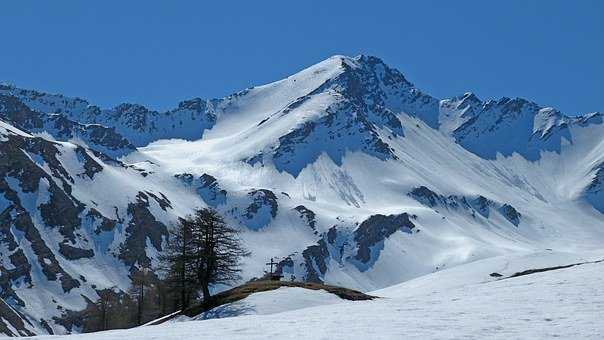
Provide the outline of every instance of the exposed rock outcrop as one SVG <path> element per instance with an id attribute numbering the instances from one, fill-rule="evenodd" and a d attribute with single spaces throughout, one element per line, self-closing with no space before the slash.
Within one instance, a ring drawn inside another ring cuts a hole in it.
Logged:
<path id="1" fill-rule="evenodd" d="M 395 232 L 400 231 L 410 234 L 415 225 L 411 221 L 407 213 L 396 215 L 383 215 L 379 214 L 371 216 L 360 224 L 358 228 L 354 231 L 354 240 L 357 244 L 358 248 L 357 252 L 354 258 L 366 265 L 371 265 L 376 261 L 383 246 L 383 242 Z"/>
<path id="2" fill-rule="evenodd" d="M 247 192 L 247 198 L 251 201 L 247 207 L 246 207 L 242 216 L 246 225 L 252 229 L 259 229 L 267 225 L 271 220 L 277 216 L 278 208 L 278 200 L 275 194 L 271 191 L 267 189 L 255 189 Z"/>
<path id="3" fill-rule="evenodd" d="M 604 215 L 604 163 L 596 166 L 593 172 L 594 173 L 593 178 L 589 185 L 585 190 L 585 195 L 588 202 L 597 210 Z"/>
<path id="4" fill-rule="evenodd" d="M 480 195 L 474 197 L 470 197 L 453 195 L 445 196 L 437 193 L 424 186 L 420 186 L 412 190 L 408 195 L 422 204 L 435 209 L 441 207 L 455 211 L 463 212 L 467 212 L 475 217 L 477 213 L 486 219 L 490 218 L 491 209 L 495 209 L 506 219 L 511 223 L 516 226 L 520 224 L 522 215 L 509 203 L 499 203 Z"/>
<path id="5" fill-rule="evenodd" d="M 152 246 L 157 250 L 161 251 L 163 238 L 168 237 L 168 230 L 166 225 L 156 219 L 156 218 L 149 210 L 150 200 L 155 199 L 158 204 L 160 204 L 156 197 L 140 192 L 137 196 L 137 201 L 128 205 L 128 214 L 130 220 L 126 228 L 127 237 L 122 246 L 120 252 L 119 257 L 123 262 L 129 266 L 133 266 L 137 264 L 141 266 L 150 266 L 151 260 L 147 255 L 147 240 L 149 240 Z"/>
<path id="6" fill-rule="evenodd" d="M 297 206 L 293 209 L 299 213 L 301 218 L 304 219 L 305 223 L 310 227 L 315 235 L 318 235 L 317 227 L 316 222 L 316 217 L 315 213 L 311 210 L 302 205 Z"/>

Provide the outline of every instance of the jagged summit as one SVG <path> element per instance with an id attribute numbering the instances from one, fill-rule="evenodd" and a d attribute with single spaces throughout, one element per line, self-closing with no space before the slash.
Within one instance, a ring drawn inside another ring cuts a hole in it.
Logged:
<path id="1" fill-rule="evenodd" d="M 440 100 L 423 92 L 406 79 L 403 74 L 376 57 L 364 55 L 353 57 L 335 55 L 279 81 L 247 89 L 219 99 L 206 100 L 197 98 L 180 102 L 176 108 L 162 112 L 151 110 L 142 105 L 124 103 L 110 109 L 101 109 L 80 98 L 70 98 L 7 86 L 0 88 L 0 94 L 15 97 L 30 109 L 43 115 L 51 113 L 62 115 L 64 120 L 86 124 L 95 124 L 115 130 L 112 144 L 119 144 L 122 151 L 103 150 L 117 156 L 125 154 L 134 146 L 142 147 L 161 139 L 213 140 L 219 150 L 231 149 L 236 145 L 245 145 L 230 154 L 230 161 L 243 161 L 253 164 L 273 163 L 278 170 L 287 172 L 295 176 L 305 167 L 313 162 L 323 153 L 339 164 L 345 152 L 361 150 L 381 160 L 399 158 L 388 139 L 405 135 L 405 128 L 400 122 L 400 115 L 406 115 L 420 119 L 430 127 L 452 137 L 465 148 L 481 157 L 494 158 L 499 154 L 507 156 L 517 153 L 530 160 L 538 160 L 542 152 L 552 151 L 559 152 L 565 140 L 572 140 L 572 126 L 595 124 L 599 119 L 597 115 L 571 118 L 554 109 L 541 106 L 523 98 L 506 98 L 483 101 L 470 92 L 454 97 Z M 291 157 L 303 148 L 305 157 Z M 75 137 L 74 133 L 65 133 L 63 139 Z"/>
<path id="2" fill-rule="evenodd" d="M 326 90 L 335 83 L 348 89 L 340 94 L 348 95 L 358 102 L 365 100 L 370 105 L 379 105 L 397 113 L 402 112 L 419 117 L 434 128 L 440 128 L 449 134 L 474 116 L 473 111 L 490 111 L 491 107 L 502 107 L 501 116 L 518 110 L 521 106 L 530 106 L 536 108 L 537 104 L 521 98 L 512 99 L 505 97 L 498 100 L 488 100 L 483 102 L 473 94 L 469 92 L 464 95 L 441 100 L 440 108 L 437 99 L 424 93 L 405 78 L 401 72 L 389 66 L 378 57 L 367 55 L 359 55 L 354 57 L 334 55 L 287 78 L 270 84 L 259 86 L 235 93 L 224 98 L 207 100 L 196 98 L 180 102 L 175 109 L 159 112 L 138 104 L 124 103 L 109 109 L 102 109 L 81 98 L 72 98 L 30 90 L 21 89 L 9 84 L 4 84 L 0 89 L 0 93 L 14 95 L 35 110 L 45 113 L 62 113 L 72 120 L 84 123 L 98 123 L 115 128 L 124 135 L 140 133 L 151 134 L 151 138 L 132 138 L 135 145 L 141 146 L 155 139 L 170 138 L 200 139 L 206 129 L 211 129 L 220 117 L 243 111 L 240 107 L 254 99 L 254 105 L 245 105 L 246 116 L 255 116 L 258 109 L 267 114 L 267 110 L 276 111 L 302 98 Z M 184 128 L 194 121 L 185 117 L 192 112 L 196 116 L 191 119 L 200 122 L 201 127 L 195 130 Z M 257 101 L 259 96 L 272 103 L 272 107 Z M 530 109 L 518 111 L 525 113 L 535 111 Z M 247 118 L 241 125 L 253 122 Z M 479 110 L 479 106 L 485 107 Z"/>

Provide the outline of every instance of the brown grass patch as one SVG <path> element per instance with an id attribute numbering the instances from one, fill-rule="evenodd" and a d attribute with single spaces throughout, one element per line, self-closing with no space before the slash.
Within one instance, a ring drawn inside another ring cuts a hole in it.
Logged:
<path id="1" fill-rule="evenodd" d="M 315 283 L 287 282 L 277 281 L 252 281 L 237 287 L 224 291 L 213 296 L 207 301 L 202 302 L 185 310 L 182 314 L 191 317 L 195 316 L 219 306 L 241 300 L 254 293 L 268 291 L 277 289 L 281 287 L 298 287 L 313 290 L 324 290 L 330 293 L 334 294 L 343 299 L 354 301 L 369 300 L 377 298 L 358 291 L 341 287 L 326 285 Z"/>

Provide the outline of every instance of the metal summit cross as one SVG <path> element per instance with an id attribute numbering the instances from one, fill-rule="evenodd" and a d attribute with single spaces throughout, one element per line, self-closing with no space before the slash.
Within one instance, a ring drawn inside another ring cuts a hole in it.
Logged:
<path id="1" fill-rule="evenodd" d="M 269 263 L 267 263 L 265 264 L 270 266 L 270 271 L 269 273 L 272 277 L 273 273 L 273 265 L 277 265 L 278 263 L 273 261 L 273 258 L 271 258 Z"/>
<path id="2" fill-rule="evenodd" d="M 274 262 L 274 259 L 272 258 L 271 257 L 270 262 L 266 263 L 266 265 L 270 266 L 270 272 L 265 272 L 266 276 L 266 278 L 272 281 L 280 281 L 283 276 L 279 274 L 273 272 L 273 267 L 274 265 L 278 265 L 278 262 Z"/>

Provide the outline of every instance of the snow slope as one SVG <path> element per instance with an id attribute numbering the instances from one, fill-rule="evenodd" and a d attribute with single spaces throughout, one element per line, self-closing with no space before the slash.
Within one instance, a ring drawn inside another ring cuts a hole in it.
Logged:
<path id="1" fill-rule="evenodd" d="M 129 330 L 60 337 L 38 337 L 37 339 L 63 339 L 67 340 L 88 339 L 98 340 L 125 337 L 132 339 L 214 339 L 218 338 L 239 339 L 264 339 L 268 337 L 283 339 L 397 339 L 402 337 L 408 339 L 548 339 L 556 337 L 571 339 L 600 339 L 604 334 L 604 324 L 600 321 L 604 310 L 604 286 L 600 284 L 604 271 L 604 262 L 582 265 L 512 278 L 496 279 L 487 275 L 495 269 L 503 272 L 515 268 L 531 268 L 537 264 L 559 263 L 562 254 L 540 254 L 484 260 L 428 275 L 384 290 L 372 292 L 384 298 L 369 301 L 336 303 L 266 315 L 251 315 L 228 318 L 140 327 Z M 579 256 L 602 259 L 603 253 Z M 271 292 L 274 296 L 280 298 L 280 292 Z M 297 301 L 293 300 L 290 305 L 295 306 Z"/>
<path id="2" fill-rule="evenodd" d="M 63 318 L 86 307 L 85 296 L 93 301 L 102 289 L 126 290 L 130 275 L 144 266 L 155 264 L 171 222 L 201 206 L 212 206 L 243 232 L 242 239 L 253 255 L 243 261 L 243 281 L 262 275 L 267 259 L 279 258 L 278 270 L 288 279 L 323 282 L 369 292 L 452 267 L 485 259 L 551 251 L 560 254 L 559 262 L 575 261 L 576 255 L 604 247 L 604 121 L 600 112 L 571 117 L 521 98 L 482 101 L 471 93 L 440 100 L 421 91 L 400 73 L 377 58 L 335 56 L 274 83 L 250 88 L 220 99 L 191 99 L 166 112 L 156 112 L 135 104 L 122 104 L 112 109 L 100 109 L 84 100 L 6 86 L 0 86 L 0 178 L 0 250 L 0 297 L 27 321 L 20 331 L 64 333 L 79 331 L 78 318 Z M 52 217 L 50 206 L 70 213 Z"/>

